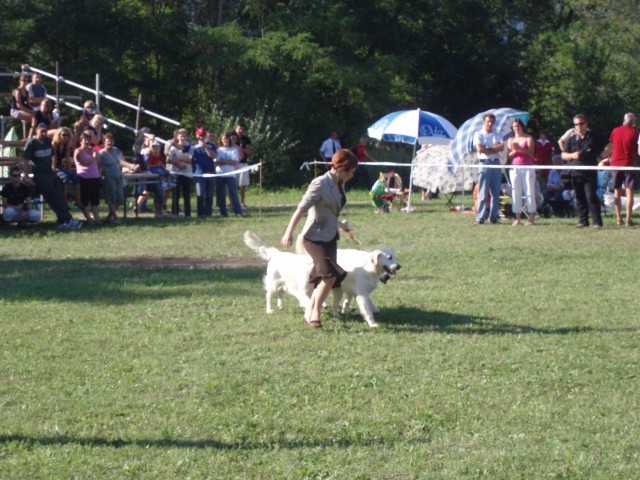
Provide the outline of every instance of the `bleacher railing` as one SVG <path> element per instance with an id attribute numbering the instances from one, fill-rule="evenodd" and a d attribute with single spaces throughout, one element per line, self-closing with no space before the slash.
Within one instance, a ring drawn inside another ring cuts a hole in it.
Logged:
<path id="1" fill-rule="evenodd" d="M 92 94 L 94 97 L 97 110 L 101 111 L 100 105 L 102 99 L 110 101 L 118 104 L 136 112 L 136 126 L 128 125 L 114 119 L 105 116 L 105 120 L 109 123 L 131 131 L 137 135 L 139 130 L 140 114 L 144 114 L 175 126 L 179 126 L 180 122 L 146 109 L 141 104 L 141 95 L 138 96 L 138 106 L 107 94 L 102 91 L 100 87 L 100 75 L 96 73 L 96 83 L 94 88 L 89 87 L 66 79 L 59 75 L 59 66 L 56 62 L 56 73 L 51 73 L 41 69 L 36 68 L 26 64 L 21 67 L 23 74 L 38 73 L 44 77 L 53 79 L 56 83 L 56 95 L 47 94 L 48 98 L 54 100 L 58 106 L 65 106 L 79 111 L 83 110 L 83 106 L 74 103 L 67 100 L 60 93 L 60 85 L 67 85 Z M 164 140 L 156 137 L 159 141 L 164 142 Z"/>

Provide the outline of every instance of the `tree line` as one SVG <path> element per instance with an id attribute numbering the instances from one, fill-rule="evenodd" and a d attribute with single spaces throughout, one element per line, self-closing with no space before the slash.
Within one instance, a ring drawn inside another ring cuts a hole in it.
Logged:
<path id="1" fill-rule="evenodd" d="M 391 111 L 418 107 L 443 115 L 456 125 L 484 109 L 508 106 L 530 111 L 530 130 L 546 129 L 554 139 L 567 129 L 575 112 L 588 114 L 593 128 L 605 134 L 639 105 L 638 50 L 640 42 L 640 12 L 636 1 L 574 0 L 369 0 L 112 0 L 1 0 L 0 65 L 4 71 L 16 71 L 23 62 L 48 71 L 59 61 L 61 76 L 91 86 L 98 72 L 105 91 L 114 96 L 130 100 L 142 95 L 144 107 L 179 120 L 189 129 L 204 123 L 219 133 L 239 120 L 246 123 L 255 147 L 255 157 L 265 161 L 265 182 L 272 185 L 294 185 L 300 163 L 317 157 L 317 148 L 330 130 L 337 130 L 346 144 L 353 144 L 372 122 Z M 149 122 L 149 126 L 167 135 L 169 128 Z M 110 112 L 107 105 L 104 112 L 122 118 L 122 112 Z"/>

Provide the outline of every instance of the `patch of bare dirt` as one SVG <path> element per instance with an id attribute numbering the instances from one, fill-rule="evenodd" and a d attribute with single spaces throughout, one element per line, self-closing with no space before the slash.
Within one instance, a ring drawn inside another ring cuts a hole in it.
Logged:
<path id="1" fill-rule="evenodd" d="M 193 257 L 163 257 L 141 256 L 137 257 L 119 259 L 118 262 L 122 265 L 141 268 L 162 268 L 185 269 L 234 269 L 248 267 L 255 267 L 264 266 L 265 262 L 257 258 L 239 257 L 208 259 Z"/>

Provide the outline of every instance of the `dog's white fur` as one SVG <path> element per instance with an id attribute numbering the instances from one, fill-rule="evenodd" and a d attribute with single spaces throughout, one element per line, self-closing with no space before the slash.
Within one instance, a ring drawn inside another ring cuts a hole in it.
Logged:
<path id="1" fill-rule="evenodd" d="M 308 256 L 303 256 L 278 250 L 277 248 L 266 245 L 260 237 L 251 231 L 245 231 L 243 238 L 246 245 L 253 250 L 263 259 L 267 261 L 267 270 L 263 279 L 264 287 L 266 291 L 266 310 L 268 314 L 273 313 L 272 298 L 277 293 L 277 309 L 283 309 L 283 291 L 286 291 L 298 299 L 300 306 L 305 310 L 309 307 L 313 286 L 309 281 L 309 274 L 313 265 L 312 259 Z"/>
<path id="2" fill-rule="evenodd" d="M 401 268 L 393 251 L 385 246 L 370 252 L 359 250 L 338 250 L 338 263 L 347 273 L 341 284 L 340 288 L 334 290 L 333 315 L 337 317 L 339 313 L 348 314 L 351 299 L 355 298 L 358 310 L 370 327 L 378 327 L 374 317 L 380 311 L 372 300 L 371 295 L 380 281 L 384 283 Z M 342 293 L 346 297 L 340 310 L 339 306 Z"/>
<path id="3" fill-rule="evenodd" d="M 350 300 L 355 297 L 359 311 L 370 327 L 378 327 L 373 315 L 379 311 L 369 296 L 381 280 L 384 284 L 400 267 L 395 254 L 392 250 L 384 247 L 370 252 L 359 250 L 338 249 L 338 263 L 347 273 L 340 288 L 334 288 L 333 316 L 348 313 Z M 309 274 L 313 265 L 312 261 L 304 249 L 300 236 L 296 243 L 296 250 L 302 254 L 287 253 L 265 244 L 255 233 L 248 231 L 244 235 L 245 244 L 268 262 L 264 283 L 266 294 L 267 313 L 273 313 L 272 298 L 274 294 L 278 295 L 278 308 L 283 309 L 283 291 L 287 291 L 298 299 L 300 306 L 307 310 L 310 306 L 313 287 L 309 280 Z M 339 306 L 343 293 L 346 297 L 341 309 Z"/>

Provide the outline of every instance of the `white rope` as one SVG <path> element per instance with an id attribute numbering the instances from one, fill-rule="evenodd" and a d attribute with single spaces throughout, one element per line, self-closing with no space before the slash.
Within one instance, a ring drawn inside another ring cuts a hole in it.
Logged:
<path id="1" fill-rule="evenodd" d="M 421 164 L 411 163 L 375 162 L 362 162 L 358 165 L 373 166 L 410 167 L 431 168 L 436 168 L 441 169 L 446 167 L 456 169 L 480 169 L 485 168 L 514 169 L 553 170 L 586 170 L 619 171 L 640 171 L 640 167 L 618 166 L 593 166 L 571 165 L 532 165 L 480 164 L 459 164 L 453 165 L 445 164 L 419 163 Z M 311 161 L 313 162 L 305 162 L 301 165 L 300 170 L 310 170 L 310 166 L 318 164 L 326 165 L 331 162 Z"/>
<path id="2" fill-rule="evenodd" d="M 235 170 L 234 171 L 220 174 L 209 174 L 211 173 L 203 174 L 197 174 L 181 172 L 168 172 L 172 175 L 179 176 L 177 175 L 193 178 L 206 178 L 225 177 L 234 176 L 246 171 L 256 172 L 262 164 L 262 162 L 255 164 Z"/>
<path id="3" fill-rule="evenodd" d="M 572 165 L 517 165 L 471 164 L 463 164 L 459 165 L 454 165 L 453 168 L 467 168 L 478 169 L 487 168 L 512 169 L 545 170 L 586 170 L 619 171 L 640 171 L 640 167 L 635 167 L 623 166 L 619 167 L 613 166 L 594 166 Z M 437 165 L 441 168 L 449 165 Z M 421 167 L 429 166 L 431 165 L 421 165 Z"/>

